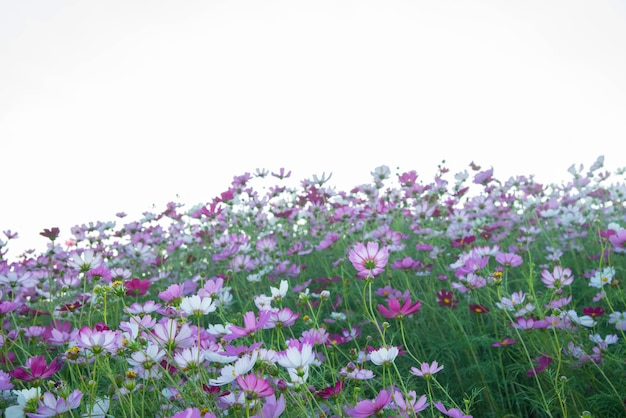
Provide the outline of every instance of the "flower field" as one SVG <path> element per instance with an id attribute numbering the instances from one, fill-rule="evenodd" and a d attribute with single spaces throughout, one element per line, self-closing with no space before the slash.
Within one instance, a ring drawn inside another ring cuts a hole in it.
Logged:
<path id="1" fill-rule="evenodd" d="M 98 222 L 72 227 L 72 239 L 62 240 L 58 227 L 43 230 L 41 239 L 49 240 L 47 252 L 7 257 L 15 233 L 5 230 L 6 241 L 0 241 L 0 408 L 6 417 L 371 417 L 626 417 L 626 215 L 624 171 L 606 172 L 601 157 L 591 167 L 571 166 L 568 181 L 544 186 L 529 175 L 497 180 L 491 170 L 472 164 L 465 171 L 452 174 L 442 164 L 433 179 L 421 179 L 416 171 L 392 173 L 385 165 L 373 170 L 371 183 L 337 191 L 326 176 L 304 179 L 294 186 L 288 170 L 258 170 L 236 176 L 219 197 L 190 208 L 175 202 L 133 221 L 120 212 L 115 222 Z"/>

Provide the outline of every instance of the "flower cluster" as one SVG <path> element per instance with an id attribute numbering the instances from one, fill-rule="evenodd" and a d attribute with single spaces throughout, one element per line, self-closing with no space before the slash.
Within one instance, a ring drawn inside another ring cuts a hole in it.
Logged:
<path id="1" fill-rule="evenodd" d="M 172 201 L 159 211 L 129 222 L 121 212 L 117 221 L 74 226 L 66 240 L 59 228 L 46 228 L 40 235 L 48 242 L 45 253 L 27 252 L 9 260 L 6 244 L 0 240 L 0 407 L 7 417 L 99 416 L 132 416 L 139 407 L 145 416 L 187 418 L 310 416 L 450 416 L 623 416 L 626 388 L 618 383 L 626 374 L 624 361 L 626 318 L 623 283 L 626 234 L 625 184 L 608 184 L 600 158 L 587 173 L 572 168 L 572 179 L 560 185 L 540 185 L 531 177 L 519 176 L 502 181 L 472 162 L 465 171 L 453 174 L 441 166 L 432 181 L 422 181 L 414 170 L 395 175 L 385 165 L 372 171 L 372 182 L 344 192 L 333 189 L 326 174 L 290 185 L 290 170 L 261 170 L 236 176 L 212 201 L 189 208 Z M 16 232 L 3 231 L 8 240 L 18 239 Z"/>

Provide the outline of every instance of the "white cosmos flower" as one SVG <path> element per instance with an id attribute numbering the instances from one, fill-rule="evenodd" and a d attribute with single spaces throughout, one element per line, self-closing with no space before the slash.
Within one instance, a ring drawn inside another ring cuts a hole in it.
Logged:
<path id="1" fill-rule="evenodd" d="M 272 304 L 273 299 L 270 297 L 263 294 L 259 295 L 254 296 L 254 302 L 256 306 L 259 310 L 271 310 L 272 308 L 271 304 Z"/>
<path id="2" fill-rule="evenodd" d="M 201 298 L 197 294 L 192 296 L 183 298 L 180 305 L 180 310 L 190 315 L 196 315 L 198 316 L 207 314 L 216 311 L 216 306 L 213 300 L 209 297 L 205 297 Z"/>
<path id="3" fill-rule="evenodd" d="M 184 371 L 198 368 L 204 363 L 205 357 L 204 350 L 196 346 L 190 348 L 186 348 L 179 352 L 174 355 L 174 360 L 178 367 Z"/>
<path id="4" fill-rule="evenodd" d="M 297 369 L 288 368 L 287 370 L 292 384 L 299 385 L 304 384 L 308 378 L 309 372 L 309 366 L 305 366 Z"/>
<path id="5" fill-rule="evenodd" d="M 295 369 L 312 364 L 315 359 L 312 345 L 304 343 L 301 350 L 298 347 L 292 346 L 283 352 L 278 354 L 277 362 L 282 366 L 288 369 L 291 368 Z"/>
<path id="6" fill-rule="evenodd" d="M 17 395 L 17 400 L 18 404 L 8 407 L 5 411 L 5 418 L 25 418 L 24 409 L 27 403 L 32 399 L 39 399 L 41 394 L 39 388 L 29 388 L 31 389 L 16 390 L 12 390 L 13 394 Z"/>
<path id="7" fill-rule="evenodd" d="M 384 180 L 388 179 L 391 173 L 391 171 L 389 167 L 385 165 L 384 165 L 377 167 L 370 173 L 376 182 L 376 180 Z"/>
<path id="8" fill-rule="evenodd" d="M 288 287 L 288 282 L 285 280 L 281 280 L 279 288 L 271 287 L 270 288 L 273 300 L 279 300 L 283 298 L 287 295 Z"/>
<path id="9" fill-rule="evenodd" d="M 370 353 L 369 357 L 372 362 L 377 365 L 381 365 L 391 363 L 393 363 L 395 359 L 398 355 L 399 351 L 397 347 L 392 346 L 388 348 L 386 347 L 382 347 Z"/>
<path id="10" fill-rule="evenodd" d="M 108 397 L 102 398 L 97 398 L 94 404 L 90 413 L 81 415 L 81 417 L 98 418 L 107 418 L 112 416 L 107 414 L 110 405 L 110 401 Z"/>
<path id="11" fill-rule="evenodd" d="M 102 259 L 100 255 L 94 254 L 94 250 L 86 250 L 80 255 L 76 252 L 72 253 L 70 258 L 67 261 L 69 265 L 77 270 L 85 272 L 100 266 L 102 263 Z"/>
<path id="12" fill-rule="evenodd" d="M 591 327 L 596 325 L 597 323 L 592 317 L 588 315 L 578 316 L 578 315 L 575 310 L 570 310 L 566 312 L 566 313 L 570 320 L 575 323 L 586 327 Z"/>
<path id="13" fill-rule="evenodd" d="M 606 284 L 611 284 L 615 275 L 615 267 L 607 267 L 600 271 L 596 272 L 590 280 L 589 285 L 590 287 L 601 288 Z"/>
<path id="14" fill-rule="evenodd" d="M 224 366 L 221 370 L 221 374 L 218 378 L 209 380 L 210 385 L 215 386 L 221 386 L 233 382 L 236 378 L 249 372 L 255 364 L 258 356 L 258 352 L 256 350 L 240 358 L 232 365 Z"/>

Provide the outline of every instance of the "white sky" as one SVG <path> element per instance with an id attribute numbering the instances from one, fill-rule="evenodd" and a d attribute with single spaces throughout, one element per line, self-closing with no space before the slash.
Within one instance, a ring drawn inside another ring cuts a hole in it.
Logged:
<path id="1" fill-rule="evenodd" d="M 275 1 L 140 1 L 0 0 L 0 230 L 19 231 L 20 239 L 11 243 L 10 257 L 27 247 L 43 248 L 47 240 L 37 234 L 44 228 L 59 226 L 65 239 L 72 224 L 114 220 L 116 211 L 126 211 L 131 221 L 172 199 L 191 205 L 208 201 L 227 188 L 233 176 L 260 168 L 290 168 L 297 180 L 333 171 L 333 182 L 340 190 L 370 181 L 370 171 L 382 164 L 416 171 L 428 180 L 444 158 L 454 172 L 466 168 L 470 161 L 495 169 L 495 176 L 505 180 L 515 174 L 534 174 L 540 182 L 564 179 L 571 163 L 590 165 L 603 153 L 609 170 L 626 165 L 622 144 L 626 136 L 626 1 L 507 1 L 297 0 Z"/>

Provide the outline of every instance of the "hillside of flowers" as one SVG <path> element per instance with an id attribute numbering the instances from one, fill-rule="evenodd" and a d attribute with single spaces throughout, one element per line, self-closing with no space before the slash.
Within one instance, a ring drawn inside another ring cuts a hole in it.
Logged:
<path id="1" fill-rule="evenodd" d="M 433 179 L 422 179 L 416 171 L 394 172 L 384 165 L 373 170 L 371 183 L 340 191 L 326 175 L 291 183 L 291 171 L 258 169 L 238 176 L 208 203 L 189 207 L 175 201 L 134 221 L 119 213 L 116 220 L 74 226 L 70 234 L 51 225 L 40 234 L 49 243 L 46 252 L 11 255 L 11 242 L 20 236 L 8 230 L 0 242 L 0 407 L 5 417 L 266 417 L 626 417 L 626 306 L 624 281 L 626 266 L 626 215 L 624 171 L 607 172 L 601 156 L 590 168 L 574 164 L 561 184 L 540 184 L 530 175 L 497 180 L 492 169 L 470 164 L 464 172 L 452 173 L 441 164 Z"/>

